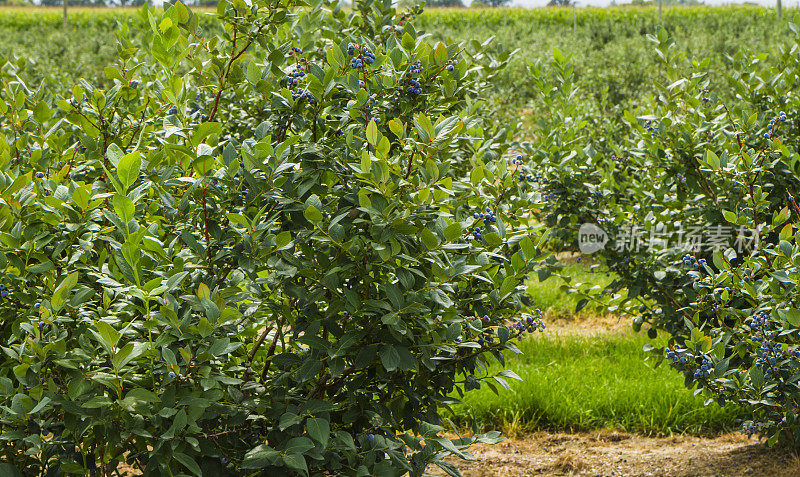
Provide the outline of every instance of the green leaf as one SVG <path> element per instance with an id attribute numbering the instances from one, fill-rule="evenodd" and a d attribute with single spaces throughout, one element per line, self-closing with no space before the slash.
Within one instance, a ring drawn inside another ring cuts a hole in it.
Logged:
<path id="1" fill-rule="evenodd" d="M 764 377 L 763 372 L 759 366 L 754 364 L 750 369 L 749 373 L 753 387 L 757 390 L 760 390 L 764 383 Z"/>
<path id="2" fill-rule="evenodd" d="M 302 418 L 298 415 L 294 413 L 290 412 L 286 412 L 280 417 L 278 429 L 282 432 L 294 425 L 300 424 L 302 422 Z"/>
<path id="3" fill-rule="evenodd" d="M 323 217 L 322 213 L 313 205 L 308 205 L 304 211 L 304 216 L 311 222 L 316 224 L 322 221 Z"/>
<path id="4" fill-rule="evenodd" d="M 330 425 L 328 421 L 321 418 L 311 418 L 307 420 L 306 425 L 309 436 L 313 439 L 322 444 L 323 448 L 327 447 L 330 434 Z"/>
<path id="5" fill-rule="evenodd" d="M 55 290 L 51 299 L 51 305 L 56 309 L 60 309 L 65 301 L 65 295 L 74 288 L 78 281 L 78 272 L 76 271 L 71 273 L 66 277 L 64 279 Z"/>
<path id="6" fill-rule="evenodd" d="M 367 126 L 366 131 L 366 137 L 369 144 L 374 147 L 378 145 L 378 134 L 377 125 L 374 120 L 370 120 Z"/>
<path id="7" fill-rule="evenodd" d="M 262 74 L 261 68 L 257 65 L 255 61 L 251 60 L 247 66 L 246 73 L 246 77 L 247 81 L 254 85 L 256 85 L 261 78 Z"/>
<path id="8" fill-rule="evenodd" d="M 437 64 L 442 64 L 446 62 L 448 58 L 447 47 L 440 41 L 436 46 L 434 52 L 434 59 Z"/>
<path id="9" fill-rule="evenodd" d="M 397 350 L 394 346 L 390 345 L 384 345 L 379 354 L 383 366 L 386 370 L 390 372 L 396 370 L 400 362 L 400 358 L 399 354 Z"/>
<path id="10" fill-rule="evenodd" d="M 178 452 L 173 454 L 173 457 L 182 464 L 188 469 L 195 475 L 202 477 L 203 473 L 200 467 L 197 463 L 192 457 L 182 453 Z"/>
<path id="11" fill-rule="evenodd" d="M 306 461 L 304 456 L 300 453 L 296 453 L 292 454 L 289 454 L 282 457 L 284 464 L 291 469 L 301 471 L 304 475 L 308 475 L 308 470 Z"/>
<path id="12" fill-rule="evenodd" d="M 517 279 L 513 276 L 507 276 L 503 281 L 500 288 L 500 296 L 503 297 L 510 293 L 514 291 L 517 283 Z"/>
<path id="13" fill-rule="evenodd" d="M 120 147 L 112 143 L 107 149 L 106 154 L 111 164 L 115 167 L 117 167 L 120 161 L 124 154 Z"/>
<path id="14" fill-rule="evenodd" d="M 197 147 L 207 138 L 211 135 L 214 134 L 218 135 L 222 133 L 222 124 L 217 122 L 203 122 L 197 126 L 196 130 L 192 136 L 192 143 L 193 147 Z"/>
<path id="15" fill-rule="evenodd" d="M 443 234 L 446 240 L 451 242 L 461 237 L 462 231 L 461 224 L 456 222 L 448 226 L 443 232 Z"/>
<path id="16" fill-rule="evenodd" d="M 409 52 L 413 51 L 413 50 L 415 46 L 415 40 L 408 32 L 404 32 L 404 33 L 401 40 L 401 46 L 406 50 Z"/>
<path id="17" fill-rule="evenodd" d="M 423 228 L 421 232 L 421 237 L 424 244 L 428 250 L 432 250 L 436 249 L 439 245 L 439 241 L 437 237 L 427 228 Z"/>
<path id="18" fill-rule="evenodd" d="M 437 288 L 431 291 L 433 300 L 444 308 L 450 308 L 453 304 L 453 302 L 447 294 L 440 289 Z"/>
<path id="19" fill-rule="evenodd" d="M 289 440 L 286 444 L 284 451 L 287 454 L 302 454 L 306 452 L 315 447 L 312 441 L 307 437 L 296 437 Z"/>
<path id="20" fill-rule="evenodd" d="M 128 224 L 133 218 L 135 214 L 135 206 L 132 200 L 127 196 L 116 193 L 113 198 L 113 204 L 115 212 L 124 224 Z M 127 233 L 127 230 L 122 231 Z"/>
<path id="21" fill-rule="evenodd" d="M 720 170 L 720 160 L 716 153 L 711 150 L 706 150 L 706 162 L 712 169 L 716 170 Z"/>
<path id="22" fill-rule="evenodd" d="M 43 409 L 51 400 L 49 397 L 46 396 L 42 398 L 42 399 L 32 410 L 28 412 L 29 416 L 37 413 Z"/>
<path id="23" fill-rule="evenodd" d="M 470 174 L 470 180 L 471 184 L 475 186 L 479 185 L 484 177 L 484 168 L 479 166 L 474 168 Z"/>
<path id="24" fill-rule="evenodd" d="M 738 217 L 736 213 L 727 210 L 723 210 L 723 215 L 726 221 L 736 224 L 738 219 Z"/>
<path id="25" fill-rule="evenodd" d="M 283 231 L 276 236 L 276 250 L 282 250 L 286 248 L 290 245 L 291 241 L 291 233 L 288 231 Z"/>
<path id="26" fill-rule="evenodd" d="M 127 192 L 130 187 L 137 179 L 140 172 L 141 164 L 141 157 L 140 152 L 136 151 L 120 158 L 117 168 L 117 175 L 119 180 L 123 187 L 123 192 Z"/>
<path id="27" fill-rule="evenodd" d="M 800 328 L 800 310 L 796 309 L 790 309 L 785 311 L 785 315 L 787 322 L 796 328 Z"/>
<path id="28" fill-rule="evenodd" d="M 276 463 L 276 461 L 280 456 L 279 452 L 264 444 L 262 444 L 252 449 L 246 453 L 241 466 L 244 469 L 260 469 Z M 219 3 L 224 3 L 224 0 L 223 1 Z"/>
<path id="29" fill-rule="evenodd" d="M 103 321 L 96 321 L 95 325 L 104 343 L 112 347 L 116 346 L 117 343 L 122 335 L 117 331 L 109 324 Z"/>
<path id="30" fill-rule="evenodd" d="M 160 400 L 157 395 L 149 390 L 142 388 L 134 388 L 126 394 L 125 399 L 129 399 L 144 402 L 149 402 L 153 403 L 161 401 Z"/>

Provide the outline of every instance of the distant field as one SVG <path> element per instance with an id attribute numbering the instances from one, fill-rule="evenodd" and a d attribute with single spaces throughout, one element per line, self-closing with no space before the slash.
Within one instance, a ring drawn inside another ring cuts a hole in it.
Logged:
<path id="1" fill-rule="evenodd" d="M 645 36 L 657 32 L 659 23 L 656 9 L 652 7 L 612 7 L 608 8 L 570 8 L 434 9 L 426 11 L 416 23 L 416 27 L 440 39 L 459 41 L 485 41 L 491 37 L 492 52 L 516 51 L 511 62 L 496 81 L 491 101 L 498 113 L 517 120 L 521 111 L 526 110 L 529 123 L 539 113 L 535 89 L 529 80 L 528 65 L 550 57 L 554 48 L 558 48 L 574 65 L 575 80 L 579 85 L 579 97 L 589 108 L 599 111 L 626 109 L 635 110 L 652 92 L 652 80 L 658 68 L 651 45 Z M 107 82 L 103 70 L 116 56 L 114 35 L 120 22 L 129 24 L 133 32 L 146 26 L 136 8 L 69 8 L 69 27 L 63 28 L 61 8 L 0 7 L 0 55 L 7 58 L 17 57 L 28 61 L 20 75 L 34 83 L 44 78 L 59 78 L 54 87 L 68 87 L 82 77 L 96 84 Z M 776 46 L 786 41 L 788 29 L 786 23 L 777 23 L 774 10 L 756 6 L 727 6 L 723 7 L 673 7 L 664 9 L 663 25 L 687 53 L 687 58 L 709 58 L 709 71 L 724 71 L 728 57 L 747 47 L 755 51 L 776 51 Z M 785 9 L 785 18 L 792 19 L 799 13 L 796 8 Z"/>

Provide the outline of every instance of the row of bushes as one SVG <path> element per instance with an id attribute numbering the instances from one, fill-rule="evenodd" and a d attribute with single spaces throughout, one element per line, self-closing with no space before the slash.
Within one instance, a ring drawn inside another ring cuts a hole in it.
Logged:
<path id="1" fill-rule="evenodd" d="M 795 198 L 800 191 L 800 95 L 800 38 L 796 25 L 788 24 L 792 35 L 769 54 L 738 53 L 729 58 L 725 72 L 709 72 L 710 60 L 690 59 L 663 30 L 650 38 L 660 67 L 653 73 L 654 99 L 640 109 L 640 115 L 598 116 L 572 101 L 576 86 L 571 62 L 557 51 L 552 61 L 539 63 L 530 69 L 532 82 L 551 115 L 542 119 L 536 138 L 524 146 L 540 169 L 540 219 L 552 228 L 557 244 L 579 252 L 581 224 L 592 224 L 602 230 L 585 226 L 608 241 L 596 256 L 617 277 L 606 288 L 591 289 L 576 283 L 571 288 L 584 296 L 578 307 L 594 300 L 613 311 L 634 315 L 633 328 L 649 327 L 651 336 L 664 330 L 671 336 L 668 348 L 652 348 L 656 364 L 665 362 L 685 375 L 686 384 L 721 404 L 734 403 L 750 410 L 754 419 L 743 424 L 743 431 L 797 447 L 800 437 L 797 399 L 800 394 L 800 308 L 797 302 L 798 256 L 797 224 L 800 213 Z"/>

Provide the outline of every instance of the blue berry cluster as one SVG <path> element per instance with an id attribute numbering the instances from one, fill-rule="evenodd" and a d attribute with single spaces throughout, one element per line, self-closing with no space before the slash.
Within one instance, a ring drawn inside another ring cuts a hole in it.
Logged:
<path id="1" fill-rule="evenodd" d="M 453 72 L 455 68 L 454 64 L 455 65 L 457 62 L 456 60 L 449 60 L 447 63 L 445 68 L 450 72 Z"/>
<path id="2" fill-rule="evenodd" d="M 751 321 L 749 325 L 753 332 L 767 332 L 770 326 L 769 315 L 766 311 L 760 311 L 752 317 Z M 759 341 L 758 339 L 754 338 L 755 341 Z"/>
<path id="3" fill-rule="evenodd" d="M 521 181 L 532 181 L 534 180 L 534 176 L 532 174 L 528 174 L 528 172 L 527 168 L 523 168 L 519 171 L 518 180 Z"/>
<path id="4" fill-rule="evenodd" d="M 531 333 L 538 331 L 543 332 L 546 326 L 542 320 L 543 313 L 540 309 L 536 309 L 533 315 L 525 313 L 522 313 L 521 317 L 515 320 L 511 326 L 518 334 L 518 339 L 522 339 L 526 332 Z"/>
<path id="5" fill-rule="evenodd" d="M 415 96 L 421 94 L 421 86 L 419 82 L 413 79 L 410 79 L 407 83 L 405 90 L 406 92 Z"/>
<path id="6" fill-rule="evenodd" d="M 776 119 L 770 120 L 768 127 L 769 131 L 764 134 L 764 138 L 769 139 L 774 135 L 774 129 L 777 122 L 787 122 L 787 117 L 785 112 L 781 111 Z"/>
<path id="7" fill-rule="evenodd" d="M 483 231 L 478 227 L 470 227 L 468 232 L 472 233 L 474 239 L 479 241 L 483 239 Z"/>
<path id="8" fill-rule="evenodd" d="M 306 90 L 302 89 L 303 88 L 299 88 L 294 92 L 292 92 L 292 98 L 296 100 L 303 101 L 307 101 L 312 105 L 316 104 L 316 100 L 312 94 Z"/>
<path id="9" fill-rule="evenodd" d="M 594 191 L 589 194 L 590 202 L 591 200 L 592 205 L 597 205 L 602 198 L 603 196 L 603 192 L 601 191 Z"/>
<path id="10" fill-rule="evenodd" d="M 742 425 L 742 432 L 749 436 L 753 436 L 752 435 L 762 431 L 765 428 L 769 426 L 765 423 L 757 421 L 745 421 Z M 785 421 L 785 417 L 781 423 L 782 425 Z"/>
<path id="11" fill-rule="evenodd" d="M 706 96 L 709 92 L 709 90 L 704 88 L 699 88 L 699 92 L 702 96 L 702 100 L 704 103 L 708 103 L 712 100 Z"/>
<path id="12" fill-rule="evenodd" d="M 423 71 L 424 71 L 424 67 L 422 64 L 420 60 L 416 60 L 411 66 L 409 71 L 406 75 L 408 77 L 419 74 Z"/>
<path id="13" fill-rule="evenodd" d="M 491 208 L 487 207 L 485 213 L 483 213 L 479 210 L 475 212 L 473 216 L 475 220 L 483 219 L 485 226 L 489 226 L 497 221 L 496 217 L 494 213 Z"/>
<path id="14" fill-rule="evenodd" d="M 301 64 L 295 64 L 289 72 L 288 72 L 285 80 L 290 87 L 297 86 L 302 78 L 306 76 L 305 66 Z"/>
<path id="15" fill-rule="evenodd" d="M 298 47 L 292 47 L 289 53 L 289 55 L 298 54 L 302 54 L 302 49 Z"/>
<path id="16" fill-rule="evenodd" d="M 45 174 L 43 172 L 39 171 L 35 173 L 35 177 L 39 179 L 40 179 L 44 178 Z"/>
<path id="17" fill-rule="evenodd" d="M 768 379 L 773 374 L 779 370 L 774 366 L 780 357 L 779 354 L 783 354 L 780 345 L 768 339 L 764 339 L 758 351 L 759 358 L 754 363 L 761 368 L 764 374 L 764 378 Z"/>
<path id="18" fill-rule="evenodd" d="M 172 106 L 169 110 L 168 113 L 171 115 L 176 115 L 178 112 L 178 110 L 176 106 Z"/>
<path id="19" fill-rule="evenodd" d="M 629 159 L 625 157 L 615 156 L 617 155 L 611 155 L 611 157 L 612 161 L 618 164 L 625 165 L 629 164 Z"/>
<path id="20" fill-rule="evenodd" d="M 706 358 L 703 358 L 701 365 L 694 373 L 694 379 L 706 379 L 710 377 L 711 369 L 712 371 L 713 366 L 712 362 Z"/>
<path id="21" fill-rule="evenodd" d="M 398 90 L 403 91 L 414 96 L 417 96 L 422 93 L 421 84 L 413 78 L 425 69 L 418 59 L 404 75 L 404 79 L 402 81 L 402 86 L 398 86 Z"/>
<path id="22" fill-rule="evenodd" d="M 686 254 L 682 259 L 683 265 L 690 266 L 695 269 L 699 269 L 699 268 L 707 263 L 705 259 L 700 259 L 698 260 L 695 256 L 690 254 Z"/>
<path id="23" fill-rule="evenodd" d="M 667 348 L 666 353 L 666 357 L 672 361 L 673 365 L 677 366 L 688 363 L 688 359 L 684 355 L 683 357 L 683 352 L 677 345 L 673 345 L 671 348 Z"/>
<path id="24" fill-rule="evenodd" d="M 375 59 L 375 55 L 366 46 L 360 47 L 352 43 L 348 43 L 347 52 L 351 57 L 350 64 L 350 69 L 363 69 L 367 65 L 372 65 Z"/>
<path id="25" fill-rule="evenodd" d="M 683 174 L 679 173 L 676 174 L 676 179 L 682 184 L 686 184 L 686 178 Z"/>
<path id="26" fill-rule="evenodd" d="M 0 284 L 0 298 L 6 298 L 8 297 L 10 292 L 4 284 Z"/>
<path id="27" fill-rule="evenodd" d="M 800 352 L 797 348 L 787 351 L 784 350 L 781 345 L 773 340 L 775 336 L 775 332 L 770 330 L 771 324 L 769 313 L 766 311 L 760 311 L 753 316 L 749 322 L 749 326 L 752 332 L 751 340 L 761 344 L 756 353 L 758 357 L 754 363 L 762 369 L 765 378 L 769 378 L 780 370 L 776 365 L 782 360 L 790 358 L 796 358 L 800 357 Z"/>
<path id="28" fill-rule="evenodd" d="M 534 180 L 534 176 L 531 174 L 529 174 L 527 168 L 523 167 L 519 169 L 518 176 L 518 180 L 522 182 L 523 181 L 530 181 Z M 521 155 L 517 155 L 514 159 L 511 160 L 511 164 L 515 166 L 519 166 L 523 165 L 523 158 Z"/>
<path id="29" fill-rule="evenodd" d="M 645 129 L 651 133 L 651 135 L 655 135 L 658 131 L 658 127 L 656 123 L 654 121 L 646 120 L 644 125 Z"/>
<path id="30" fill-rule="evenodd" d="M 200 122 L 203 122 L 207 120 L 207 116 L 204 114 L 200 114 L 200 104 L 203 100 L 203 93 L 197 93 L 195 100 L 195 104 L 192 105 L 189 111 L 189 116 L 195 116 L 199 115 Z"/>

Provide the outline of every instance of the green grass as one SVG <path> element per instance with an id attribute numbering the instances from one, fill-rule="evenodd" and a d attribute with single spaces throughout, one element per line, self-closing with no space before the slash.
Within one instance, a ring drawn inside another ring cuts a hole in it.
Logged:
<path id="1" fill-rule="evenodd" d="M 561 286 L 565 284 L 564 280 L 556 276 L 551 276 L 541 283 L 534 275 L 528 283 L 528 294 L 533 301 L 535 308 L 539 308 L 553 316 L 561 317 L 574 315 L 579 299 L 576 294 L 569 294 L 562 290 Z M 613 280 L 613 275 L 608 277 L 604 271 L 600 271 L 599 267 L 592 273 L 588 265 L 571 263 L 565 266 L 562 273 L 572 278 L 572 284 L 583 283 L 595 286 L 604 287 Z M 578 313 L 578 317 L 584 314 L 597 314 L 603 312 L 589 305 Z"/>
<path id="2" fill-rule="evenodd" d="M 462 424 L 469 424 L 469 413 L 481 424 L 499 426 L 511 434 L 542 429 L 573 431 L 603 428 L 612 428 L 648 435 L 666 435 L 674 433 L 708 434 L 731 430 L 737 427 L 738 420 L 744 417 L 743 411 L 716 405 L 704 406 L 704 398 L 684 388 L 682 375 L 664 365 L 656 369 L 643 360 L 642 346 L 650 341 L 642 334 L 591 337 L 550 335 L 546 332 L 523 341 L 520 347 L 524 354 L 509 356 L 506 367 L 519 375 L 523 381 L 508 380 L 512 391 L 505 391 L 498 385 L 499 395 L 495 395 L 486 385 L 465 395 L 464 402 L 470 407 L 456 406 L 457 420 Z"/>

